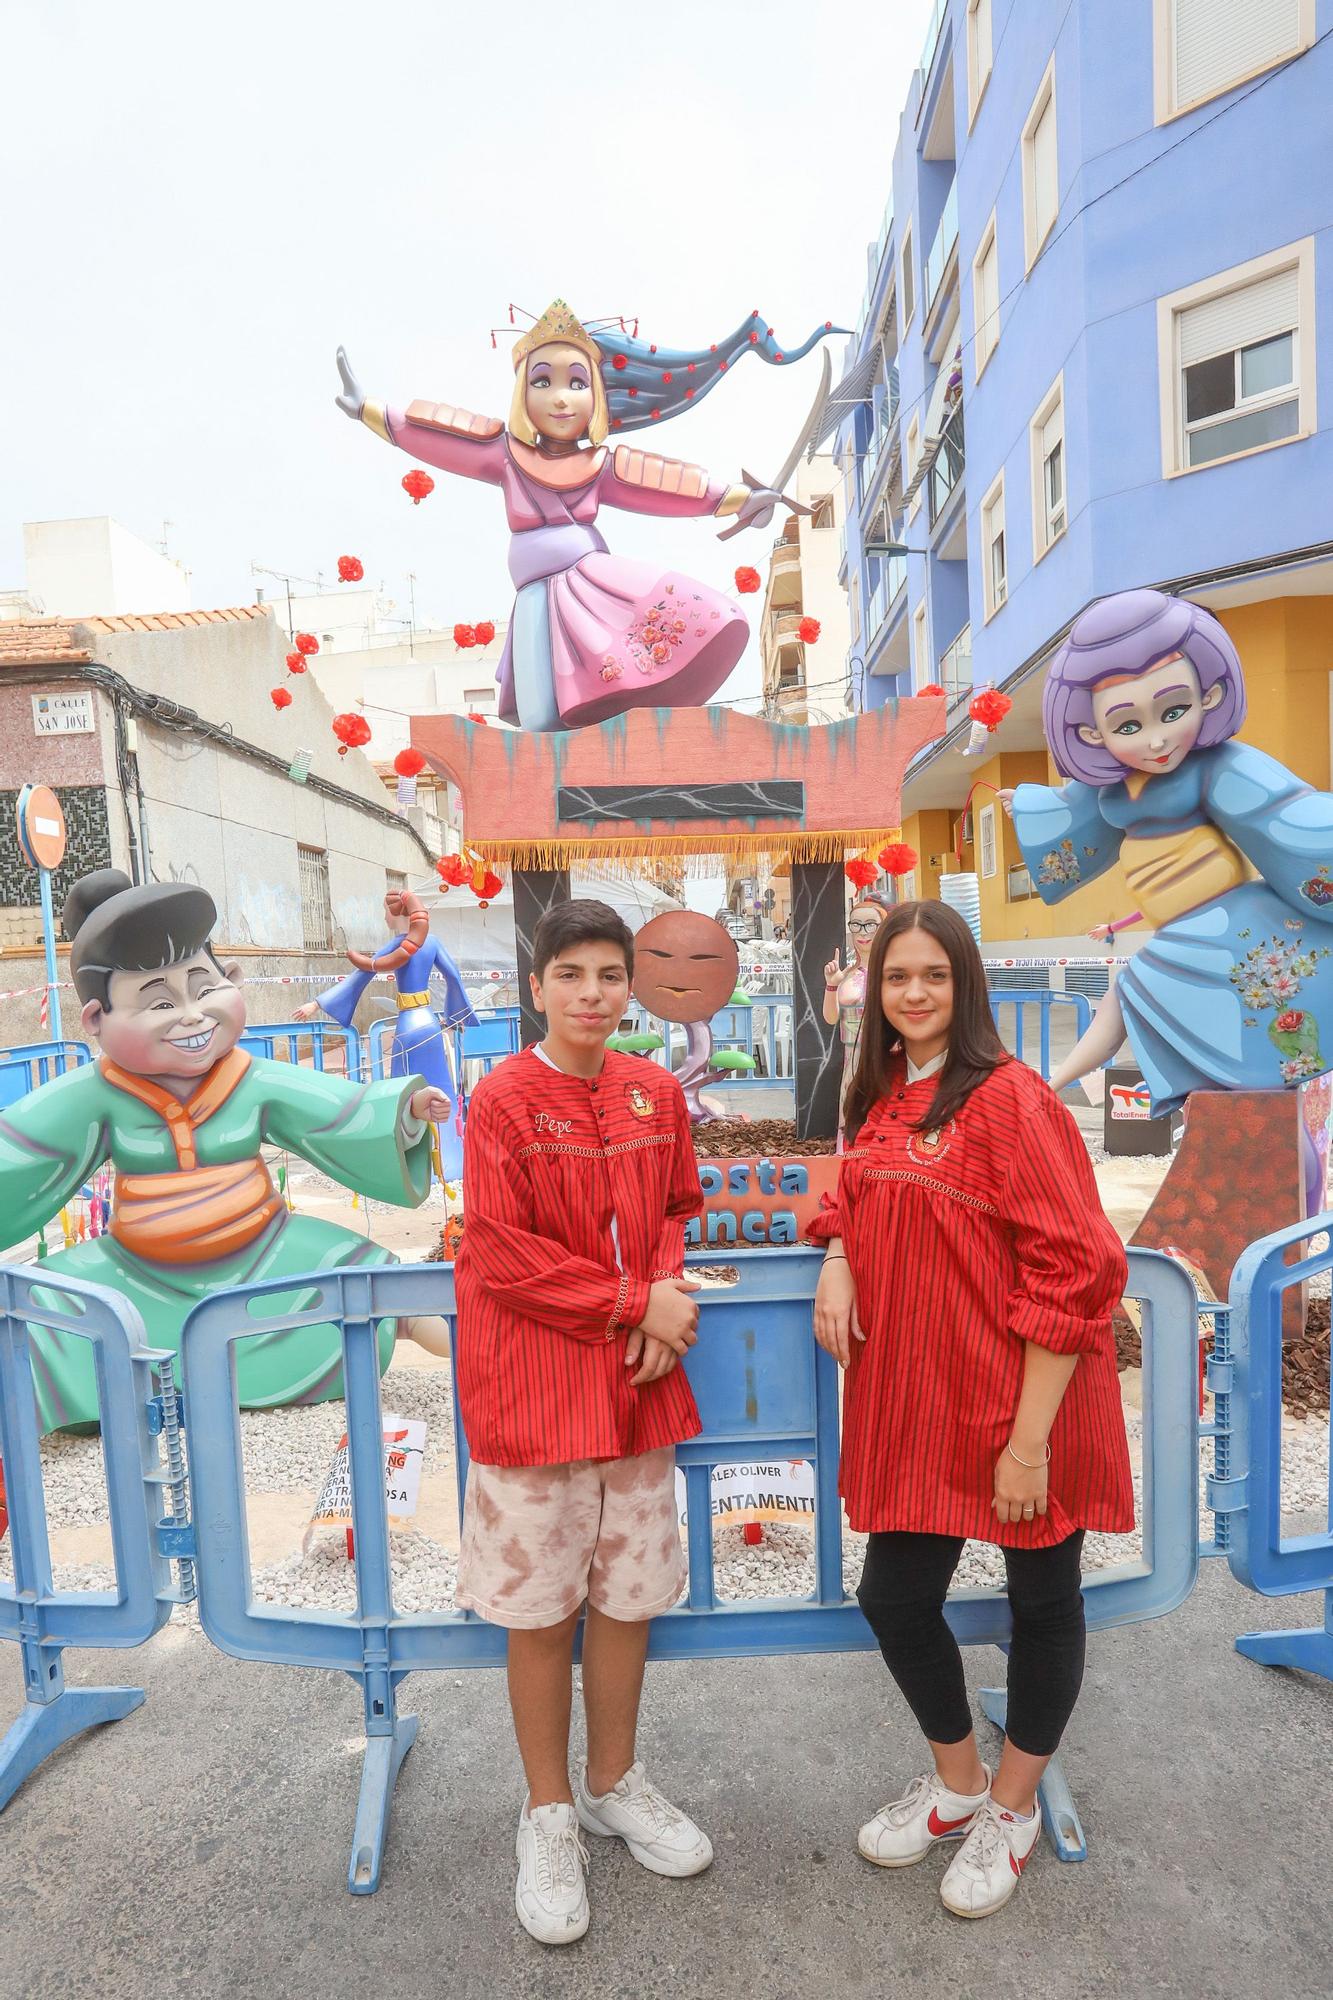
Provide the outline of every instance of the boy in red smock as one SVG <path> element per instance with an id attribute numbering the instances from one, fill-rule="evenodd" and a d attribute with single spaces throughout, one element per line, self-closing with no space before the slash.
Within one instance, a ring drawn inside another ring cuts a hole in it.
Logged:
<path id="1" fill-rule="evenodd" d="M 850 1525 L 870 1536 L 858 1600 L 933 1755 L 933 1767 L 860 1829 L 859 1852 L 883 1868 L 919 1863 L 941 1840 L 961 1843 L 940 1885 L 944 1906 L 961 1917 L 987 1917 L 1009 1900 L 1041 1830 L 1036 1788 L 1078 1698 L 1086 1644 L 1079 1561 L 1086 1529 L 1123 1534 L 1133 1526 L 1132 1485 L 1110 1317 L 1127 1281 L 1124 1249 L 1102 1211 L 1088 1154 L 1072 1117 L 1037 1073 L 1006 1055 L 992 1022 L 981 958 L 965 921 L 943 904 L 898 905 L 879 927 L 867 967 L 864 1023 L 846 1113 L 848 1136 L 836 1206 L 810 1232 L 828 1244 L 816 1298 L 815 1335 L 847 1369 L 840 1482 Z M 1005 1748 L 994 1776 L 979 1759 L 958 1647 L 943 1615 L 944 1599 L 967 1537 L 1001 1546 L 1013 1619 Z"/>
<path id="2" fill-rule="evenodd" d="M 589 1926 L 582 1830 L 621 1837 L 643 1866 L 668 1877 L 699 1874 L 713 1859 L 709 1839 L 650 1782 L 634 1753 L 649 1620 L 677 1602 L 686 1576 L 675 1502 L 675 1446 L 702 1426 L 680 1360 L 696 1339 L 697 1310 L 684 1272 L 684 1221 L 703 1205 L 682 1087 L 664 1069 L 605 1049 L 629 1005 L 634 939 L 618 915 L 605 904 L 577 900 L 548 912 L 534 933 L 532 993 L 548 1024 L 544 1041 L 510 1058 L 480 1083 L 471 1100 L 464 1150 L 464 1235 L 457 1263 L 459 1398 L 471 1453 L 455 1602 L 509 1629 L 509 1694 L 529 1791 L 518 1825 L 516 1911 L 528 1933 L 550 1945 L 575 1941 Z M 571 1790 L 568 1757 L 574 1632 L 586 1604 L 582 1667 L 588 1762 Z"/>

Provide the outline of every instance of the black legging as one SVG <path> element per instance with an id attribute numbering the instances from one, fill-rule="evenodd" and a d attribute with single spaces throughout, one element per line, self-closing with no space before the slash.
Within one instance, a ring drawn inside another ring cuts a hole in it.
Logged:
<path id="1" fill-rule="evenodd" d="M 964 1538 L 930 1533 L 880 1532 L 871 1533 L 857 1598 L 893 1676 L 927 1739 L 948 1745 L 963 1740 L 973 1727 L 959 1648 L 943 1614 L 945 1597 L 964 1546 Z M 1079 1694 L 1085 1660 L 1085 1617 L 1080 1585 L 1080 1557 L 1084 1537 L 1081 1529 L 1054 1546 L 1029 1550 L 1004 1548 L 1013 1629 L 1008 1661 L 1007 1736 L 1017 1749 L 1035 1756 L 1054 1755 Z"/>

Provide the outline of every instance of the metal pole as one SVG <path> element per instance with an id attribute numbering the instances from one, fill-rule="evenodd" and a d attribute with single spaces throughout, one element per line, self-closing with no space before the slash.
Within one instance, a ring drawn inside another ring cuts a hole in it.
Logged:
<path id="1" fill-rule="evenodd" d="M 50 871 L 44 867 L 39 867 L 39 874 L 48 1003 L 48 1033 L 50 1040 L 61 1041 L 63 1037 L 58 987 L 56 947 Z"/>

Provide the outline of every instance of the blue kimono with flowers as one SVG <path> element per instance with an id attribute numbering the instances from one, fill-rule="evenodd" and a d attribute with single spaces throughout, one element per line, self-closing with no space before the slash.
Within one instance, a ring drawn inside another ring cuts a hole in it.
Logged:
<path id="1" fill-rule="evenodd" d="M 1195 1089 L 1254 1090 L 1292 1086 L 1333 1066 L 1333 796 L 1316 792 L 1263 752 L 1232 741 L 1191 753 L 1174 772 L 1101 786 L 1072 782 L 1057 788 L 1024 783 L 1013 795 L 1013 821 L 1025 862 L 1043 900 L 1053 905 L 1121 859 L 1142 916 L 1157 927 L 1118 977 L 1117 988 L 1131 1045 L 1151 1094 L 1154 1116 L 1172 1112 Z"/>

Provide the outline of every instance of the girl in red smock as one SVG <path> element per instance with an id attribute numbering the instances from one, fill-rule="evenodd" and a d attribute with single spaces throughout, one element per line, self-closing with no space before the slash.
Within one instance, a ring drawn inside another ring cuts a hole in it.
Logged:
<path id="1" fill-rule="evenodd" d="M 899 905 L 879 928 L 867 967 L 865 1018 L 846 1109 L 847 1141 L 836 1206 L 810 1232 L 828 1246 L 815 1302 L 815 1335 L 847 1371 L 840 1484 L 850 1525 L 870 1535 L 858 1601 L 931 1748 L 934 1767 L 860 1829 L 860 1852 L 881 1867 L 910 1866 L 943 1839 L 961 1840 L 940 1888 L 945 1906 L 960 1916 L 985 1917 L 1008 1900 L 1041 1831 L 1036 1788 L 1077 1700 L 1086 1649 L 1079 1565 L 1085 1529 L 1123 1533 L 1133 1526 L 1132 1488 L 1110 1317 L 1126 1282 L 1125 1253 L 1100 1204 L 1089 1158 L 1074 1120 L 1037 1073 L 1006 1055 L 992 1022 L 981 958 L 966 922 L 939 902 Z M 1003 1548 L 1013 1620 L 1005 1745 L 994 1775 L 978 1757 L 959 1650 L 942 1612 L 950 1582 L 968 1537 Z"/>

